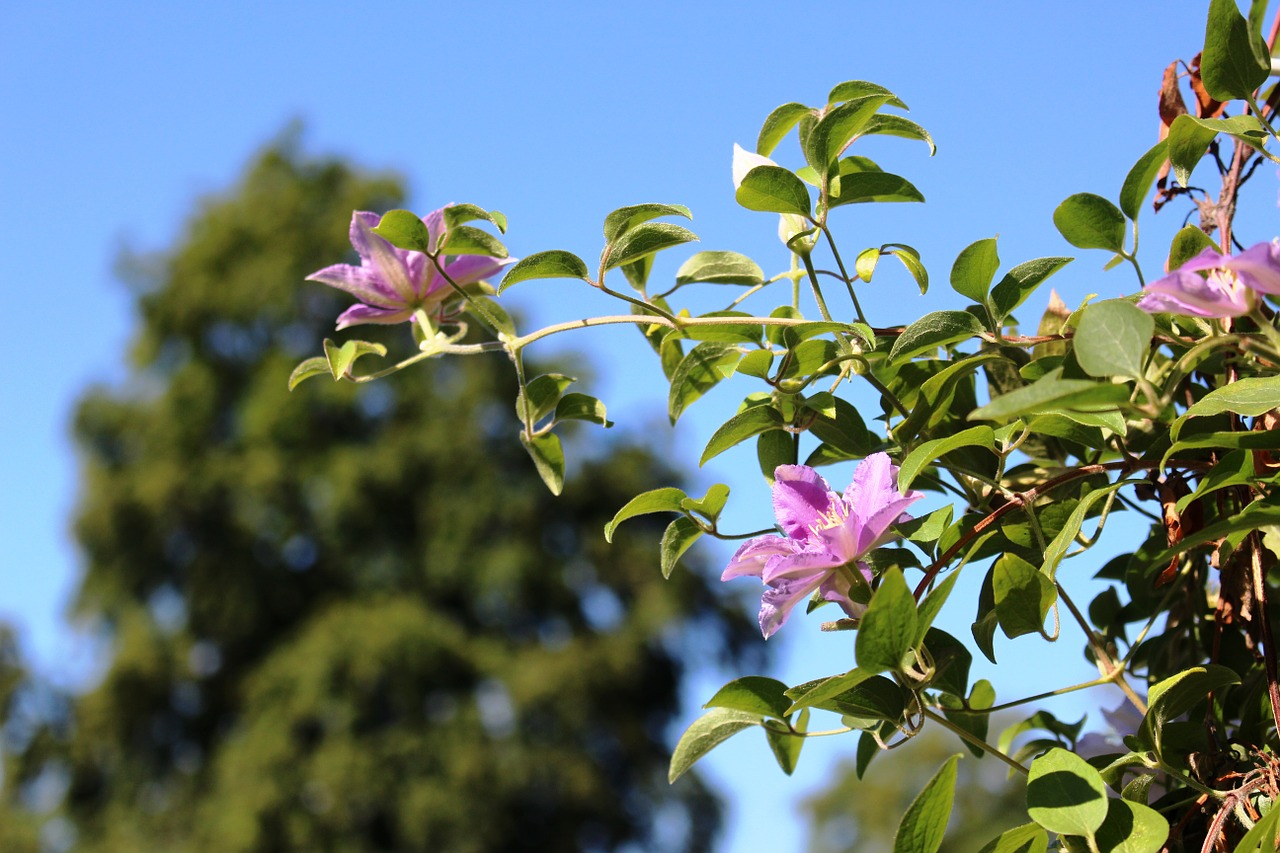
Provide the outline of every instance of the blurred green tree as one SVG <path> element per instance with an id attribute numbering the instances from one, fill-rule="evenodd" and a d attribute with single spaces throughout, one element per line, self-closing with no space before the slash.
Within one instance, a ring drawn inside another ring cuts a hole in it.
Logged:
<path id="1" fill-rule="evenodd" d="M 664 582 L 656 566 L 658 529 L 636 522 L 608 547 L 599 532 L 613 511 L 636 493 L 674 479 L 645 449 L 619 444 L 580 469 L 559 500 L 550 497 L 515 438 L 514 380 L 500 356 L 434 362 L 362 388 L 314 379 L 290 394 L 284 384 L 295 362 L 316 352 L 345 300 L 303 277 L 350 252 L 346 232 L 352 209 L 387 209 L 402 197 L 397 179 L 363 175 L 339 162 L 305 161 L 287 141 L 260 155 L 234 192 L 205 202 L 172 253 L 131 263 L 141 321 L 125 386 L 88 392 L 79 406 L 74 429 L 83 455 L 83 491 L 75 530 L 86 560 L 75 611 L 107 649 L 101 682 L 70 702 L 66 743 L 55 764 L 27 763 L 25 782 L 54 766 L 66 786 L 61 814 L 74 826 L 77 851 L 374 851 L 615 850 L 630 844 L 665 850 L 706 850 L 721 821 L 717 798 L 696 779 L 668 787 L 665 769 L 681 683 L 691 662 L 758 666 L 758 631 L 694 570 Z M 364 339 L 384 334 L 402 349 L 408 330 L 361 327 Z"/>

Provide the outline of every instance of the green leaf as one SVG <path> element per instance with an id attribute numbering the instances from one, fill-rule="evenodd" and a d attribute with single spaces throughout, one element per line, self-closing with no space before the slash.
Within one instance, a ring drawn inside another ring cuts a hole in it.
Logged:
<path id="1" fill-rule="evenodd" d="M 912 643 L 912 647 L 918 647 L 925 639 L 935 619 L 944 605 L 960 575 L 959 571 L 952 571 L 938 586 L 928 593 L 918 606 L 916 633 Z"/>
<path id="2" fill-rule="evenodd" d="M 674 425 L 687 406 L 696 400 L 722 380 L 733 374 L 742 354 L 735 344 L 728 342 L 702 342 L 693 347 L 676 368 L 671 378 L 668 404 L 669 418 Z"/>
<path id="3" fill-rule="evenodd" d="M 1027 809 L 1030 816 L 1036 823 L 1048 830 L 1059 834 L 1092 837 L 1107 817 L 1108 806 L 1105 784 L 1098 772 L 1082 758 L 1061 748 L 1053 748 L 1032 762 L 1028 776 L 1027 795 Z"/>
<path id="4" fill-rule="evenodd" d="M 1249 98 L 1267 79 L 1270 73 L 1270 65 L 1261 58 L 1269 56 L 1269 51 L 1250 30 L 1248 23 L 1239 11 L 1236 0 L 1211 0 L 1206 27 L 1204 48 L 1201 60 L 1201 77 L 1206 90 L 1218 101 Z"/>
<path id="5" fill-rule="evenodd" d="M 325 339 L 323 345 L 328 366 L 332 376 L 337 381 L 350 374 L 357 360 L 366 355 L 385 356 L 387 351 L 385 345 L 359 340 L 349 340 L 339 346 L 329 339 Z"/>
<path id="6" fill-rule="evenodd" d="M 918 124 L 903 117 L 894 115 L 877 113 L 868 120 L 862 131 L 862 135 L 882 134 L 924 141 L 930 149 L 930 156 L 936 155 L 936 145 L 927 131 Z"/>
<path id="7" fill-rule="evenodd" d="M 1249 417 L 1257 417 L 1280 406 L 1280 376 L 1260 376 L 1243 378 L 1213 390 L 1191 406 L 1170 429 L 1175 441 L 1182 425 L 1187 419 L 1220 414 L 1228 412 Z"/>
<path id="8" fill-rule="evenodd" d="M 525 389 L 519 393 L 515 404 L 517 416 L 530 427 L 537 423 L 554 410 L 562 394 L 576 379 L 562 374 L 544 374 L 536 377 L 528 382 Z M 526 413 L 525 399 L 527 399 L 529 420 L 525 421 Z"/>
<path id="9" fill-rule="evenodd" d="M 1210 144 L 1218 133 L 1225 133 L 1235 139 L 1260 151 L 1265 151 L 1266 132 L 1254 116 L 1235 116 L 1223 119 L 1202 119 L 1187 115 L 1180 115 L 1174 121 L 1168 131 L 1169 158 L 1178 181 L 1184 187 L 1189 185 L 1190 177 L 1196 166 L 1205 155 Z"/>
<path id="10" fill-rule="evenodd" d="M 625 231 L 606 249 L 608 256 L 606 270 L 629 264 L 668 248 L 688 242 L 697 241 L 698 237 L 686 228 L 674 224 L 662 222 L 644 222 Z"/>
<path id="11" fill-rule="evenodd" d="M 873 247 L 866 249 L 859 253 L 855 259 L 855 271 L 857 275 L 862 281 L 867 282 L 871 281 L 881 253 L 879 249 Z"/>
<path id="12" fill-rule="evenodd" d="M 1025 824 L 1005 832 L 982 848 L 978 853 L 1047 853 L 1048 847 L 1048 836 L 1045 830 L 1035 824 Z"/>
<path id="13" fill-rule="evenodd" d="M 762 349 L 748 352 L 737 365 L 736 372 L 740 374 L 761 378 L 768 377 L 774 357 L 772 351 Z"/>
<path id="14" fill-rule="evenodd" d="M 722 707 L 734 709 L 756 715 L 784 719 L 790 714 L 791 701 L 784 695 L 788 685 L 774 679 L 761 676 L 745 676 L 725 684 L 702 708 Z"/>
<path id="15" fill-rule="evenodd" d="M 918 474 L 926 467 L 947 453 L 959 448 L 973 446 L 982 447 L 995 453 L 994 433 L 989 426 L 979 425 L 942 438 L 927 441 L 915 448 L 903 461 L 899 469 L 898 484 L 899 490 L 905 493 Z"/>
<path id="16" fill-rule="evenodd" d="M 1080 498 L 1060 530 L 1045 550 L 1043 563 L 1040 570 L 1047 578 L 1054 578 L 1059 565 L 1080 530 L 1089 511 L 1096 502 L 1106 497 L 1128 483 L 1121 481 L 1092 491 Z"/>
<path id="17" fill-rule="evenodd" d="M 1175 556 L 1199 546 L 1222 538 L 1232 533 L 1260 529 L 1273 525 L 1280 524 L 1280 506 L 1254 500 L 1242 511 L 1209 525 L 1186 537 L 1176 545 L 1165 549 L 1150 558 L 1148 565 L 1166 565 Z M 1253 432 L 1254 433 L 1218 433 L 1214 435 L 1227 436 L 1233 435 L 1260 436 L 1265 434 Z"/>
<path id="18" fill-rule="evenodd" d="M 563 489 L 565 462 L 563 451 L 559 437 L 551 432 L 541 434 L 531 439 L 522 429 L 520 433 L 521 442 L 533 460 L 541 478 L 553 495 L 559 495 Z"/>
<path id="19" fill-rule="evenodd" d="M 904 329 L 892 346 L 888 357 L 891 362 L 903 361 L 919 353 L 935 349 L 941 346 L 973 338 L 982 332 L 981 323 L 972 314 L 962 311 L 938 311 L 927 314 Z"/>
<path id="20" fill-rule="evenodd" d="M 431 251 L 431 237 L 423 220 L 411 211 L 399 209 L 386 212 L 381 218 L 379 224 L 370 230 L 398 248 L 418 251 L 426 253 Z"/>
<path id="21" fill-rule="evenodd" d="M 482 220 L 490 222 L 502 233 L 506 233 L 507 223 L 505 215 L 498 211 L 488 211 L 473 204 L 462 203 L 449 205 L 442 209 L 442 217 L 447 229 L 451 229 L 458 225 L 471 221 Z"/>
<path id="22" fill-rule="evenodd" d="M 728 738 L 743 730 L 760 724 L 760 717 L 730 708 L 713 708 L 693 723 L 680 738 L 672 755 L 669 770 L 669 782 L 673 783 L 681 776 L 698 760 Z"/>
<path id="23" fill-rule="evenodd" d="M 1168 270 L 1175 270 L 1181 267 L 1184 263 L 1197 255 L 1206 248 L 1217 250 L 1217 246 L 1211 238 L 1196 225 L 1187 225 L 1178 231 L 1172 239 L 1167 264 Z"/>
<path id="24" fill-rule="evenodd" d="M 787 776 L 791 775 L 797 765 L 800 754 L 805 741 L 805 737 L 786 731 L 781 731 L 771 726 L 765 726 L 766 739 L 780 767 Z M 808 728 L 809 712 L 806 708 L 800 714 L 795 724 L 796 731 L 803 732 Z"/>
<path id="25" fill-rule="evenodd" d="M 699 514 L 713 521 L 717 520 L 727 501 L 730 491 L 729 486 L 720 483 L 710 486 L 702 499 L 686 498 L 681 501 L 681 508 L 686 512 Z"/>
<path id="26" fill-rule="evenodd" d="M 1055 369 L 1036 382 L 997 397 L 988 404 L 972 411 L 967 417 L 971 420 L 993 420 L 1005 422 L 1026 414 L 1075 409 L 1090 411 L 1110 409 L 1128 400 L 1130 390 L 1125 386 L 1088 380 L 1060 379 L 1061 369 Z"/>
<path id="27" fill-rule="evenodd" d="M 1162 466 L 1181 452 L 1203 448 L 1222 449 L 1280 450 L 1280 430 L 1253 430 L 1251 431 L 1222 431 L 1196 435 L 1189 439 L 1181 439 L 1171 445 L 1162 458 Z"/>
<path id="28" fill-rule="evenodd" d="M 880 171 L 842 173 L 838 193 L 833 191 L 828 201 L 828 206 L 832 208 L 848 204 L 878 202 L 882 203 L 903 202 L 925 202 L 924 196 L 909 180 L 897 175 Z"/>
<path id="29" fill-rule="evenodd" d="M 882 106 L 895 97 L 890 93 L 859 96 L 827 110 L 810 132 L 804 147 L 807 162 L 820 174 L 824 174 L 850 143 L 859 134 L 870 119 Z"/>
<path id="30" fill-rule="evenodd" d="M 450 255 L 476 255 L 493 257 L 501 259 L 508 257 L 509 253 L 500 240 L 489 233 L 473 226 L 459 225 L 447 231 L 440 251 Z"/>
<path id="31" fill-rule="evenodd" d="M 889 243 L 883 245 L 880 250 L 881 254 L 888 254 L 896 256 L 916 282 L 922 295 L 927 292 L 929 282 L 927 270 L 921 262 L 918 251 L 911 247 L 903 244 Z"/>
<path id="32" fill-rule="evenodd" d="M 680 216 L 692 220 L 692 214 L 686 206 L 655 203 L 644 203 L 620 208 L 608 214 L 604 222 L 604 235 L 606 242 L 613 243 L 637 225 L 662 216 Z"/>
<path id="33" fill-rule="evenodd" d="M 756 211 L 798 215 L 808 217 L 811 211 L 811 200 L 807 189 L 802 181 L 792 172 L 781 167 L 769 165 L 761 165 L 753 168 L 746 174 L 736 191 L 735 198 L 745 208 Z"/>
<path id="34" fill-rule="evenodd" d="M 991 301 L 1001 320 L 1025 301 L 1036 288 L 1073 259 L 1065 257 L 1046 257 L 1025 262 L 1010 270 L 991 291 Z"/>
<path id="35" fill-rule="evenodd" d="M 1280 848 L 1280 809 L 1274 803 L 1264 817 L 1244 836 L 1236 847 L 1234 853 L 1269 853 Z"/>
<path id="36" fill-rule="evenodd" d="M 1144 362 L 1149 351 L 1154 330 L 1154 320 L 1151 315 L 1125 300 L 1108 300 L 1087 305 L 1078 319 L 1073 346 L 1076 359 L 1086 374 L 1096 377 L 1120 376 L 1139 380 L 1143 375 Z"/>
<path id="37" fill-rule="evenodd" d="M 1101 248 L 1116 252 L 1123 251 L 1126 232 L 1125 216 L 1112 202 L 1098 195 L 1089 193 L 1078 193 L 1070 196 L 1061 203 L 1053 214 L 1054 224 L 1067 241 L 1078 248 Z"/>
<path id="38" fill-rule="evenodd" d="M 708 442 L 699 461 L 699 467 L 721 453 L 745 440 L 768 430 L 782 429 L 785 423 L 780 412 L 768 405 L 757 405 L 740 411 L 719 427 Z"/>
<path id="39" fill-rule="evenodd" d="M 1185 495 L 1176 502 L 1176 509 L 1180 514 L 1193 502 L 1215 491 L 1233 486 L 1251 484 L 1256 478 L 1255 466 L 1252 453 L 1242 450 L 1235 450 L 1221 457 L 1217 463 L 1206 473 L 1202 476 L 1194 492 Z"/>
<path id="40" fill-rule="evenodd" d="M 558 421 L 567 420 L 579 420 L 588 421 L 608 428 L 612 426 L 614 422 L 608 420 L 605 405 L 598 399 L 589 395 L 573 392 L 563 396 L 557 403 L 554 412 L 554 419 Z"/>
<path id="41" fill-rule="evenodd" d="M 1009 639 L 1032 633 L 1044 634 L 1044 621 L 1056 598 L 1056 589 L 1048 577 L 1038 568 L 1012 553 L 1005 553 L 994 563 L 992 581 L 998 625 Z"/>
<path id="42" fill-rule="evenodd" d="M 957 754 L 950 757 L 930 780 L 908 808 L 900 823 L 894 838 L 893 853 L 937 853 L 942 843 L 952 808 L 956 778 L 956 766 L 961 756 Z"/>
<path id="43" fill-rule="evenodd" d="M 1148 806 L 1123 799 L 1109 798 L 1106 818 L 1095 834 L 1099 849 L 1117 853 L 1157 853 L 1164 848 L 1169 834 L 1169 824 L 1158 812 Z"/>
<path id="44" fill-rule="evenodd" d="M 835 418 L 820 416 L 810 424 L 809 430 L 813 435 L 833 449 L 852 459 L 861 459 L 871 453 L 874 442 L 861 416 L 855 407 L 842 398 L 833 398 Z"/>
<path id="45" fill-rule="evenodd" d="M 760 433 L 757 439 L 757 459 L 762 474 L 771 486 L 775 483 L 775 472 L 780 465 L 796 464 L 796 445 L 793 434 L 780 430 L 770 430 Z"/>
<path id="46" fill-rule="evenodd" d="M 855 668 L 845 673 L 792 688 L 787 692 L 791 702 L 784 714 L 790 715 L 801 709 L 820 705 L 838 696 L 843 695 L 874 676 L 874 672 Z"/>
<path id="47" fill-rule="evenodd" d="M 888 89 L 878 84 L 867 81 L 855 80 L 840 83 L 832 88 L 828 96 L 828 105 L 849 101 L 870 96 L 887 96 L 886 104 L 905 110 L 908 109 L 907 105 Z"/>
<path id="48" fill-rule="evenodd" d="M 1150 688 L 1148 692 L 1148 709 L 1137 734 L 1140 741 L 1160 754 L 1163 750 L 1165 728 L 1172 721 L 1186 713 L 1213 692 L 1227 686 L 1239 683 L 1241 678 L 1230 668 L 1215 664 L 1207 664 L 1189 668 L 1162 681 Z"/>
<path id="49" fill-rule="evenodd" d="M 508 269 L 499 286 L 497 293 L 501 293 L 514 284 L 528 280 L 554 278 L 576 278 L 589 281 L 589 271 L 585 262 L 573 253 L 559 250 L 551 250 L 533 254 L 519 261 Z"/>
<path id="50" fill-rule="evenodd" d="M 683 512 L 682 503 L 687 497 L 683 490 L 673 487 L 664 487 L 645 492 L 632 499 L 620 509 L 609 523 L 605 525 L 604 535 L 607 542 L 612 542 L 613 535 L 620 523 L 636 516 L 660 512 Z"/>
<path id="51" fill-rule="evenodd" d="M 679 559 L 697 539 L 703 535 L 703 531 L 690 517 L 681 515 L 671 522 L 664 532 L 660 545 L 660 566 L 664 578 L 669 578 Z"/>
<path id="52" fill-rule="evenodd" d="M 804 116 L 813 114 L 813 110 L 809 106 L 793 102 L 781 106 L 772 111 L 766 119 L 758 136 L 756 152 L 767 157 L 775 149 L 777 145 Z"/>
<path id="53" fill-rule="evenodd" d="M 328 358 L 321 356 L 306 359 L 295 367 L 288 380 L 288 390 L 291 391 L 304 380 L 316 375 L 331 373 L 330 364 Z"/>
<path id="54" fill-rule="evenodd" d="M 898 670 L 916 638 L 917 616 L 916 605 L 901 570 L 894 568 L 885 574 L 860 622 L 855 643 L 855 655 L 859 668 L 873 672 Z"/>
<path id="55" fill-rule="evenodd" d="M 1119 197 L 1121 210 L 1132 220 L 1137 220 L 1144 201 L 1158 175 L 1161 168 L 1168 158 L 1168 140 L 1160 140 L 1139 159 L 1126 175 Z"/>
<path id="56" fill-rule="evenodd" d="M 514 337 L 516 333 L 514 322 L 506 309 L 495 300 L 487 296 L 479 294 L 472 294 L 465 303 L 466 312 L 496 334 Z"/>
<path id="57" fill-rule="evenodd" d="M 764 283 L 765 277 L 758 264 L 748 257 L 739 253 L 727 251 L 705 251 L 694 254 L 680 267 L 676 274 L 676 283 L 681 286 L 695 282 L 702 283 L 754 286 Z"/>
<path id="58" fill-rule="evenodd" d="M 953 290 L 979 304 L 984 303 L 999 263 L 995 237 L 976 241 L 961 251 L 952 267 L 950 275 L 950 283 Z"/>

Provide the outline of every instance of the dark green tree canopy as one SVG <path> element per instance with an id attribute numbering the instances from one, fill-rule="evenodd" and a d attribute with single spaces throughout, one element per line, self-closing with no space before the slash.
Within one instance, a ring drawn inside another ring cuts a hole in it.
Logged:
<path id="1" fill-rule="evenodd" d="M 101 683 L 73 699 L 59 765 L 68 785 L 62 812 L 76 829 L 78 851 L 220 851 L 614 850 L 630 842 L 666 850 L 705 849 L 720 823 L 716 799 L 696 779 L 668 788 L 666 766 L 681 680 L 691 659 L 749 666 L 758 642 L 749 619 L 718 602 L 697 570 L 663 581 L 656 565 L 656 529 L 638 523 L 608 546 L 599 532 L 612 513 L 637 492 L 673 479 L 643 448 L 619 445 L 577 474 L 560 500 L 550 497 L 516 441 L 510 366 L 498 356 L 431 363 L 366 387 L 313 380 L 290 394 L 285 381 L 296 361 L 317 351 L 343 304 L 329 289 L 302 279 L 346 252 L 351 210 L 387 208 L 401 199 L 397 180 L 361 174 L 342 163 L 305 160 L 284 144 L 259 156 L 235 191 L 205 202 L 172 252 L 138 265 L 140 322 L 128 385 L 87 394 L 74 424 L 84 458 L 83 492 L 75 529 L 86 560 L 76 611 L 103 639 L 110 661 Z M 380 330 L 402 348 L 407 331 Z"/>

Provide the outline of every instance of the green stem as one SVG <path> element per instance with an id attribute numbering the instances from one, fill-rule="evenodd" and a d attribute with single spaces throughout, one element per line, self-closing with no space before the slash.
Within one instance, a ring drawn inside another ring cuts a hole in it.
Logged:
<path id="1" fill-rule="evenodd" d="M 845 284 L 859 321 L 869 324 L 861 307 L 850 277 L 843 263 L 832 234 L 824 222 L 820 227 L 827 240 L 830 249 L 840 271 L 841 277 Z"/>
<path id="2" fill-rule="evenodd" d="M 1025 775 L 1029 775 L 1029 769 L 1012 758 L 961 727 L 954 724 L 944 716 L 933 712 L 927 707 L 921 706 L 921 710 L 924 716 L 948 729 L 967 742 L 1007 764 Z"/>

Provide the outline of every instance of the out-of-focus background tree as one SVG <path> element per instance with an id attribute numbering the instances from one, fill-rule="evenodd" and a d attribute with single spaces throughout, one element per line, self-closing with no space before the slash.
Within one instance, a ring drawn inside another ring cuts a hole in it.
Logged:
<path id="1" fill-rule="evenodd" d="M 284 385 L 294 362 L 317 351 L 347 299 L 303 277 L 348 256 L 347 226 L 352 209 L 387 209 L 403 196 L 398 180 L 300 156 L 287 138 L 258 157 L 233 191 L 204 201 L 171 252 L 126 259 L 121 268 L 136 291 L 139 318 L 127 384 L 88 391 L 78 407 L 75 430 L 82 457 L 82 494 L 74 529 L 85 559 L 74 612 L 100 642 L 109 663 L 100 681 L 79 694 L 57 697 L 27 680 L 8 638 L 0 648 L 0 708 L 8 708 L 6 808 L 0 838 L 4 850 L 35 849 L 33 810 L 57 809 L 44 843 L 84 851 L 363 851 L 616 850 L 630 843 L 657 850 L 706 850 L 720 825 L 719 800 L 701 783 L 667 786 L 666 768 L 682 683 L 692 666 L 723 664 L 748 672 L 762 652 L 755 626 L 694 568 L 664 582 L 656 566 L 657 528 L 637 520 L 609 547 L 600 528 L 631 495 L 675 479 L 649 450 L 617 441 L 583 464 L 559 500 L 549 496 L 514 436 L 514 377 L 500 356 L 431 363 L 366 387 L 312 380 L 290 394 Z M 373 329 L 389 340 L 408 330 Z"/>

